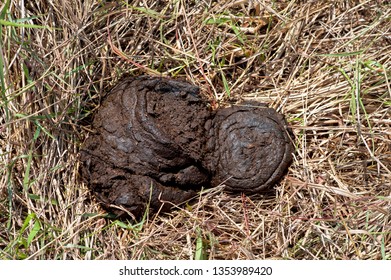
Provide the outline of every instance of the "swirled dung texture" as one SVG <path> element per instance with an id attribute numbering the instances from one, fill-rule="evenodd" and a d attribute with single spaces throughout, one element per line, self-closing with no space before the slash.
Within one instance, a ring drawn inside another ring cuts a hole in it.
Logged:
<path id="1" fill-rule="evenodd" d="M 87 139 L 81 151 L 81 174 L 86 183 L 104 206 L 112 209 L 114 213 L 125 213 L 118 208 L 124 208 L 138 219 L 145 211 L 148 204 L 151 211 L 167 211 L 173 206 L 193 198 L 202 187 L 212 187 L 224 183 L 229 191 L 237 192 L 254 193 L 271 186 L 282 177 L 291 161 L 293 148 L 283 117 L 271 109 L 254 102 L 234 106 L 213 111 L 209 109 L 208 102 L 201 97 L 198 88 L 188 83 L 166 79 L 142 76 L 138 78 L 128 78 L 119 83 L 107 96 L 94 116 L 93 125 L 94 131 Z"/>
<path id="2" fill-rule="evenodd" d="M 216 112 L 212 124 L 213 129 L 209 130 L 208 154 L 209 158 L 206 162 L 210 171 L 214 174 L 212 183 L 214 185 L 224 182 L 228 190 L 249 193 L 254 193 L 270 186 L 282 177 L 284 172 L 290 163 L 293 150 L 288 134 L 285 128 L 285 122 L 281 115 L 278 114 L 272 109 L 249 104 L 241 106 L 235 106 L 228 108 L 224 108 Z"/>

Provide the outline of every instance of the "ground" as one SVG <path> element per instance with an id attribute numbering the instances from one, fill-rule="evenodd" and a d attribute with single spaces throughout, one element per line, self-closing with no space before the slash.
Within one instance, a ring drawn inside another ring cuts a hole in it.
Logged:
<path id="1" fill-rule="evenodd" d="M 210 1 L 163 0 L 159 1 L 54 1 L 27 1 L 5 0 L 0 6 L 0 93 L 0 258 L 8 259 L 391 259 L 391 228 L 390 224 L 391 200 L 391 124 L 390 117 L 391 95 L 391 6 L 384 1 Z M 78 157 L 81 146 L 91 130 L 91 119 L 105 94 L 124 75 L 154 75 L 186 80 L 198 86 L 214 108 L 245 100 L 260 101 L 284 114 L 296 137 L 294 159 L 284 179 L 268 192 L 249 196 L 227 194 L 222 186 L 201 192 L 196 201 L 165 215 L 146 216 L 139 222 L 112 219 L 100 206 L 80 178 Z"/>

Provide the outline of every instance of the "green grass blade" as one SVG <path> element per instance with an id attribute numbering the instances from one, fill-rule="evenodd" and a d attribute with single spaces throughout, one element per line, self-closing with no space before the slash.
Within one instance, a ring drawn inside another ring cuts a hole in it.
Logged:
<path id="1" fill-rule="evenodd" d="M 54 136 L 44 127 L 40 124 L 38 120 L 34 121 L 34 122 L 39 129 L 41 130 L 47 135 L 54 140 L 56 140 Z"/>
<path id="2" fill-rule="evenodd" d="M 0 14 L 0 19 L 6 18 L 5 17 L 5 16 L 9 8 L 10 2 L 10 0 L 7 0 Z"/>
<path id="3" fill-rule="evenodd" d="M 34 238 L 39 232 L 41 229 L 41 224 L 37 218 L 35 221 L 32 229 L 28 236 L 27 241 L 27 246 L 31 246 L 30 245 Z"/>
<path id="4" fill-rule="evenodd" d="M 197 227 L 196 230 L 197 237 L 196 242 L 195 260 L 205 260 L 207 259 L 206 254 L 205 242 L 204 242 L 202 234 L 201 229 Z"/>
<path id="5" fill-rule="evenodd" d="M 28 158 L 26 168 L 23 179 L 23 187 L 26 192 L 28 192 L 30 179 L 30 171 L 32 159 L 32 150 L 30 150 L 28 156 Z"/>
<path id="6" fill-rule="evenodd" d="M 15 22 L 8 21 L 6 20 L 0 19 L 0 25 L 16 27 L 29 28 L 42 28 L 44 29 L 49 27 L 44 26 L 31 24 L 27 24 Z"/>
<path id="7" fill-rule="evenodd" d="M 0 43 L 1 41 L 0 48 L 0 79 L 1 93 L 1 97 L 3 101 L 3 104 L 6 116 L 6 121 L 10 120 L 9 119 L 9 111 L 7 102 L 6 91 L 5 80 L 4 78 L 6 74 L 4 70 L 4 58 L 3 47 L 4 43 L 3 38 L 3 29 L 0 23 L 1 32 L 0 30 Z M 5 18 L 7 12 L 10 4 L 10 0 L 7 0 L 5 4 L 3 9 L 1 11 L 0 16 L 0 20 L 4 20 L 2 19 Z"/>
<path id="8" fill-rule="evenodd" d="M 232 96 L 231 95 L 231 93 L 229 85 L 227 80 L 225 76 L 223 71 L 221 71 L 221 74 L 224 88 L 226 92 L 228 97 Z"/>
<path id="9" fill-rule="evenodd" d="M 26 216 L 28 217 L 26 217 L 22 226 L 19 232 L 20 232 L 20 235 L 22 235 L 24 231 L 25 231 L 31 220 L 35 218 L 35 214 L 33 213 L 30 214 Z"/>
<path id="10" fill-rule="evenodd" d="M 361 55 L 363 52 L 363 50 L 359 50 L 361 51 L 349 52 L 345 52 L 330 54 L 320 54 L 317 56 L 326 57 L 343 57 L 352 56 Z"/>
<path id="11" fill-rule="evenodd" d="M 387 259 L 385 245 L 385 241 L 384 234 L 382 234 L 381 243 L 381 255 L 383 260 L 386 260 Z"/>
<path id="12" fill-rule="evenodd" d="M 133 9 L 145 14 L 147 16 L 149 16 L 156 19 L 163 19 L 163 17 L 160 13 L 148 8 L 142 7 L 138 7 L 132 6 Z"/>

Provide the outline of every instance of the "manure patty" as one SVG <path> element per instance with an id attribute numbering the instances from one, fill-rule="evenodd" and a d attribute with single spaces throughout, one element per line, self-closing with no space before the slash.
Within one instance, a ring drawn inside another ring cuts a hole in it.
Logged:
<path id="1" fill-rule="evenodd" d="M 94 131 L 86 140 L 80 154 L 82 178 L 102 204 L 118 215 L 124 213 L 120 208 L 130 212 L 135 218 L 140 218 L 146 210 L 148 205 L 151 212 L 168 211 L 171 207 L 193 198 L 202 187 L 214 187 L 223 183 L 230 192 L 256 193 L 272 186 L 283 176 L 292 159 L 293 146 L 291 142 L 291 134 L 282 115 L 260 103 L 248 102 L 214 110 L 210 109 L 209 103 L 199 92 L 199 88 L 186 82 L 154 77 L 143 76 L 136 78 L 125 78 L 108 94 L 95 114 L 92 125 Z"/>

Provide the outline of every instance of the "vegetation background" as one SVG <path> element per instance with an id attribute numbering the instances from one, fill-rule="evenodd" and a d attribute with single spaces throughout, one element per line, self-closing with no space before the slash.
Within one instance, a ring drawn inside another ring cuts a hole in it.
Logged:
<path id="1" fill-rule="evenodd" d="M 159 0 L 110 1 L 98 0 L 73 1 L 69 0 L 51 1 L 2 0 L 0 4 L 0 259 L 391 259 L 391 115 L 391 8 L 389 1 L 345 0 L 336 1 L 266 0 L 211 1 Z M 296 148 L 294 160 L 285 178 L 268 193 L 249 196 L 239 196 L 225 193 L 222 187 L 202 192 L 195 203 L 166 215 L 148 216 L 138 223 L 125 220 L 108 219 L 78 176 L 78 151 L 91 130 L 90 121 L 103 96 L 123 74 L 132 75 L 145 74 L 185 79 L 197 85 L 216 107 L 243 99 L 259 100 L 285 114 L 296 136 Z"/>

